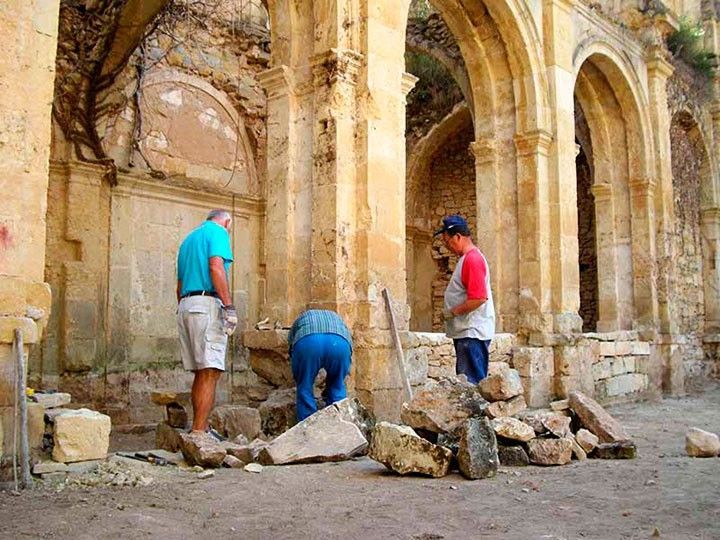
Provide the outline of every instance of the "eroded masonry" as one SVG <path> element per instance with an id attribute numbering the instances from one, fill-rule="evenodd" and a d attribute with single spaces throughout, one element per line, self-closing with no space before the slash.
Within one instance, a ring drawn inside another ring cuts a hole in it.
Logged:
<path id="1" fill-rule="evenodd" d="M 179 241 L 215 207 L 233 213 L 232 293 L 245 331 L 234 337 L 220 400 L 257 407 L 280 400 L 292 385 L 284 328 L 307 306 L 335 309 L 349 322 L 355 341 L 350 388 L 380 419 L 398 419 L 402 393 L 382 290 L 392 293 L 412 385 L 455 372 L 452 344 L 442 333 L 442 293 L 456 260 L 432 234 L 443 214 L 462 213 L 490 263 L 498 325 L 491 358 L 518 369 L 529 406 L 542 406 L 577 389 L 604 403 L 662 393 L 680 394 L 720 374 L 720 192 L 720 88 L 712 54 L 720 49 L 719 5 L 709 0 L 522 1 L 256 0 L 13 0 L 0 8 L 0 33 L 7 38 L 0 65 L 0 163 L 4 172 L 0 189 L 0 438 L 11 429 L 14 380 L 13 330 L 21 327 L 30 362 L 30 386 L 69 392 L 74 402 L 109 414 L 114 425 L 156 423 L 163 414 L 148 398 L 153 390 L 188 390 L 191 380 L 179 365 L 175 321 L 175 259 Z M 5 436 L 2 456 L 10 456 L 13 438 Z M 257 330 L 254 324 L 267 316 L 271 329 Z"/>

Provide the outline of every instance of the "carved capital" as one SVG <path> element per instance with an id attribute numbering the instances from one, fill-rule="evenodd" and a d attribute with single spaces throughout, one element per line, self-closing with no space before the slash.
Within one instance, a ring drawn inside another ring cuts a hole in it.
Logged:
<path id="1" fill-rule="evenodd" d="M 410 73 L 405 72 L 402 76 L 401 87 L 402 92 L 404 96 L 407 96 L 412 90 L 415 86 L 419 78 L 415 76 Z"/>
<path id="2" fill-rule="evenodd" d="M 613 195 L 613 188 L 611 184 L 607 183 L 596 183 L 591 186 L 591 192 L 596 202 L 611 200 Z"/>
<path id="3" fill-rule="evenodd" d="M 482 164 L 494 161 L 497 153 L 497 147 L 495 139 L 491 138 L 480 138 L 477 140 L 470 143 L 469 148 L 472 154 L 474 155 L 476 164 Z"/>
<path id="4" fill-rule="evenodd" d="M 656 184 L 653 178 L 635 178 L 630 180 L 629 186 L 632 196 L 636 197 L 641 196 L 654 196 Z"/>
<path id="5" fill-rule="evenodd" d="M 701 210 L 701 219 L 704 224 L 720 224 L 720 207 L 712 207 L 710 208 L 705 208 Z"/>
<path id="6" fill-rule="evenodd" d="M 295 87 L 295 83 L 292 71 L 288 66 L 281 65 L 262 72 L 257 77 L 258 81 L 265 90 L 269 100 L 278 98 L 294 94 Z"/>
<path id="7" fill-rule="evenodd" d="M 351 50 L 342 50 L 333 48 L 318 54 L 313 57 L 311 61 L 311 65 L 313 76 L 315 86 L 330 85 L 340 81 L 350 84 L 355 85 L 362 66 L 363 55 Z"/>
<path id="8" fill-rule="evenodd" d="M 672 76 L 675 70 L 674 66 L 657 52 L 651 51 L 647 58 L 647 69 L 648 77 L 652 79 L 657 78 L 665 81 Z"/>
<path id="9" fill-rule="evenodd" d="M 549 154 L 549 150 L 553 140 L 551 133 L 545 130 L 540 129 L 525 133 L 516 135 L 514 139 L 516 148 L 519 156 L 527 156 L 535 154 L 540 154 L 546 156 Z"/>

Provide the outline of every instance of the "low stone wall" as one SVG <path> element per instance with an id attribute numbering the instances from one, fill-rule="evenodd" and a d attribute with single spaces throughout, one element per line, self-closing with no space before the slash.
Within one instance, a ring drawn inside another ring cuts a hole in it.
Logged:
<path id="1" fill-rule="evenodd" d="M 600 401 L 622 397 L 631 398 L 635 395 L 639 395 L 649 389 L 649 373 L 651 353 L 651 346 L 650 342 L 625 340 L 621 341 L 613 341 L 613 334 L 586 334 L 595 352 L 592 373 L 594 382 L 595 398 Z"/>

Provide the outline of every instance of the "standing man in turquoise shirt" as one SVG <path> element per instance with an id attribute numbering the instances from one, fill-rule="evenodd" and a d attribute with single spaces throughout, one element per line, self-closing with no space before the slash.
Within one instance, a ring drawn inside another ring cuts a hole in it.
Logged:
<path id="1" fill-rule="evenodd" d="M 192 388 L 193 419 L 192 432 L 208 432 L 208 418 L 214 404 L 217 382 L 224 371 L 228 336 L 234 332 L 238 322 L 236 310 L 231 300 L 228 277 L 228 269 L 233 260 L 229 234 L 232 219 L 230 214 L 223 210 L 212 210 L 205 222 L 190 233 L 184 240 L 179 248 L 177 268 L 178 272 L 177 289 L 178 311 L 177 318 L 182 361 L 184 368 L 195 373 Z"/>

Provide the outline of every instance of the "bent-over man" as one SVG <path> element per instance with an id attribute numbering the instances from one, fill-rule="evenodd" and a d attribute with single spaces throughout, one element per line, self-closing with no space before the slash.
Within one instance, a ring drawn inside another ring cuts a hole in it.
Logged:
<path id="1" fill-rule="evenodd" d="M 313 391 L 314 383 L 320 369 L 324 368 L 326 372 L 326 386 L 324 394 L 327 405 L 345 398 L 347 394 L 344 379 L 349 374 L 351 364 L 352 344 L 350 332 L 341 317 L 333 311 L 312 309 L 304 312 L 294 321 L 288 336 L 289 351 L 293 376 L 296 383 L 296 411 L 298 422 L 318 411 Z"/>
<path id="2" fill-rule="evenodd" d="M 212 210 L 205 222 L 191 232 L 184 240 L 179 249 L 177 265 L 178 276 L 177 285 L 178 312 L 177 317 L 182 361 L 184 368 L 194 373 L 191 397 L 193 408 L 192 432 L 208 432 L 208 417 L 214 404 L 217 383 L 225 368 L 225 358 L 228 338 L 234 331 L 237 325 L 237 314 L 231 300 L 228 282 L 228 269 L 233 260 L 229 234 L 232 216 L 224 210 Z"/>
<path id="3" fill-rule="evenodd" d="M 443 227 L 436 232 L 434 236 L 442 234 L 442 240 L 451 252 L 460 257 L 445 291 L 443 316 L 445 320 L 447 336 L 453 339 L 456 355 L 456 374 L 465 374 L 470 382 L 475 384 L 487 376 L 489 357 L 489 345 L 495 333 L 495 316 L 490 281 L 489 265 L 484 255 L 473 243 L 467 221 L 460 215 L 451 215 L 443 218 Z"/>

